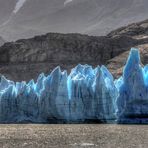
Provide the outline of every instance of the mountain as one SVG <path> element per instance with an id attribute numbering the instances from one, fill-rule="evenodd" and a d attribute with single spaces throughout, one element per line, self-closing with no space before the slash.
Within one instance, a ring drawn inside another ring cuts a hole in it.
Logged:
<path id="1" fill-rule="evenodd" d="M 108 34 L 108 38 L 109 37 L 113 38 L 117 36 L 122 36 L 126 35 L 132 37 L 132 39 L 136 39 L 139 43 L 139 41 L 141 42 L 137 45 L 134 46 L 140 49 L 140 51 L 142 64 L 146 65 L 148 62 L 148 20 L 146 20 L 138 23 L 134 23 L 124 27 L 122 27 L 113 31 Z M 112 59 L 107 62 L 107 66 L 114 75 L 116 78 L 120 76 L 121 75 L 123 70 L 123 66 L 125 65 L 125 60 L 126 62 L 129 52 L 129 50 L 128 50 L 117 56 L 116 56 Z"/>
<path id="2" fill-rule="evenodd" d="M 48 33 L 48 34 L 28 39 L 23 39 L 13 42 L 5 43 L 0 49 L 0 70 L 1 74 L 4 74 L 7 78 L 19 81 L 22 80 L 29 80 L 33 78 L 37 78 L 40 73 L 44 72 L 47 74 L 57 66 L 61 66 L 62 70 L 63 69 L 69 70 L 68 71 L 79 63 L 84 64 L 90 64 L 94 66 L 105 64 L 109 60 L 119 54 L 127 50 L 132 46 L 139 44 L 137 40 L 127 36 L 121 36 L 113 37 L 102 36 L 98 37 L 78 34 L 66 34 L 52 33 Z"/>
<path id="3" fill-rule="evenodd" d="M 15 42 L 9 42 L 0 47 L 0 72 L 8 78 L 16 81 L 27 80 L 27 81 L 33 78 L 36 79 L 39 74 L 43 72 L 47 74 L 57 66 L 61 66 L 62 70 L 66 69 L 69 73 L 71 68 L 75 67 L 78 63 L 85 64 L 89 64 L 93 66 L 101 65 L 103 64 L 108 66 L 109 70 L 115 75 L 113 76 L 118 77 L 123 72 L 121 71 L 123 64 L 124 66 L 128 53 L 129 49 L 132 47 L 142 47 L 142 49 L 140 48 L 143 52 L 142 54 L 142 62 L 145 61 L 144 64 L 148 61 L 147 53 L 148 35 L 147 37 L 148 24 L 148 20 L 137 23 L 132 24 L 118 29 L 113 31 L 105 36 L 91 36 L 79 34 L 71 34 L 49 33 L 44 35 L 38 36 L 28 39 L 22 39 Z"/>
<path id="4" fill-rule="evenodd" d="M 140 21 L 148 18 L 148 10 L 147 8 L 148 4 L 148 0 L 105 0 L 47 0 L 5 0 L 0 0 L 0 34 L 6 39 L 10 41 L 22 38 L 34 37 L 32 36 L 42 34 L 49 32 L 70 33 L 80 33 L 92 35 L 105 35 L 112 30 L 130 23 Z"/>

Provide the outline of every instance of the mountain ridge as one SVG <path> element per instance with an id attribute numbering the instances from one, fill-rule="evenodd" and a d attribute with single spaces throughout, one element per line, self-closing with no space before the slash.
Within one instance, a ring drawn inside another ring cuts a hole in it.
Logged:
<path id="1" fill-rule="evenodd" d="M 140 30 L 148 30 L 148 20 L 142 22 L 129 25 L 122 29 L 122 33 L 119 31 L 120 29 L 115 30 L 106 36 L 92 36 L 73 33 L 69 34 L 55 33 L 48 33 L 44 35 L 36 36 L 32 38 L 28 39 L 21 39 L 14 42 L 8 42 L 4 44 L 4 45 L 0 47 L 0 73 L 5 76 L 9 79 L 17 81 L 36 79 L 40 73 L 44 72 L 45 74 L 49 74 L 56 66 L 60 66 L 63 70 L 67 70 L 68 72 L 78 64 L 89 64 L 95 67 L 102 64 L 107 65 L 108 69 L 113 73 L 115 78 L 121 75 L 122 71 L 123 64 L 125 64 L 125 61 L 128 54 L 127 54 L 131 47 L 137 47 L 146 49 L 144 50 L 139 50 L 145 52 L 141 53 L 142 58 L 142 62 L 145 59 L 144 65 L 148 59 L 147 54 L 147 47 L 148 41 L 147 34 Z M 138 29 L 142 27 L 140 26 L 144 27 L 142 29 Z"/>
<path id="2" fill-rule="evenodd" d="M 84 0 L 74 0 L 66 5 L 64 5 L 65 0 L 41 0 L 43 1 L 37 0 L 29 0 L 25 2 L 23 6 L 18 9 L 17 13 L 13 13 L 15 12 L 16 5 L 18 1 L 5 0 L 5 2 L 1 2 L 4 0 L 0 0 L 0 25 L 2 25 L 0 28 L 0 35 L 4 37 L 6 40 L 11 41 L 17 40 L 21 38 L 28 38 L 32 37 L 36 35 L 44 34 L 48 32 L 71 33 L 77 33 L 100 36 L 101 35 L 105 35 L 114 29 L 128 24 L 134 22 L 140 21 L 148 18 L 148 8 L 147 10 L 148 0 L 123 0 L 125 1 L 119 0 L 118 2 L 115 0 Z M 9 6 L 7 5 L 9 2 Z"/>

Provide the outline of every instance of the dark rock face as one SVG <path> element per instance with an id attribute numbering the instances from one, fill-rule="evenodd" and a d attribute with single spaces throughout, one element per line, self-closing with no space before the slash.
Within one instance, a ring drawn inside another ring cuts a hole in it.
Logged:
<path id="1" fill-rule="evenodd" d="M 0 49 L 0 73 L 4 75 L 8 78 L 18 81 L 25 80 L 29 80 L 33 78 L 36 79 L 39 74 L 43 72 L 47 74 L 54 68 L 59 65 L 63 69 L 65 69 L 69 71 L 75 66 L 79 63 L 84 64 L 90 64 L 94 66 L 105 64 L 114 75 L 117 78 L 122 72 L 122 66 L 125 64 L 126 58 L 131 47 L 139 47 L 141 52 L 142 60 L 145 65 L 148 61 L 147 55 L 148 51 L 147 45 L 148 41 L 147 33 L 146 31 L 148 27 L 148 21 L 144 21 L 139 23 L 130 25 L 126 27 L 123 27 L 112 32 L 106 36 L 102 36 L 98 37 L 78 34 L 70 34 L 48 33 L 48 34 L 28 39 L 23 39 L 13 42 L 5 43 Z"/>
<path id="2" fill-rule="evenodd" d="M 66 34 L 51 33 L 41 36 L 37 36 L 33 38 L 29 39 L 25 39 L 19 40 L 15 42 L 5 43 L 0 49 L 0 73 L 3 74 L 10 79 L 17 80 L 17 81 L 24 80 L 29 80 L 38 76 L 42 72 L 48 73 L 54 68 L 59 65 L 64 69 L 68 70 L 68 71 L 79 63 L 84 64 L 90 64 L 94 66 L 105 64 L 108 60 L 112 58 L 133 46 L 138 44 L 137 40 L 127 36 L 117 36 L 113 38 L 104 36 L 100 37 L 89 36 L 85 35 L 77 34 Z"/>

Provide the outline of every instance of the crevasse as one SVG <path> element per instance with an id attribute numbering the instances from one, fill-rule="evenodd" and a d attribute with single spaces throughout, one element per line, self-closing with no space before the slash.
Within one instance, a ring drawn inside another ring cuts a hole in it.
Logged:
<path id="1" fill-rule="evenodd" d="M 128 59 L 123 71 L 123 76 L 116 80 L 115 81 L 112 75 L 105 66 L 97 67 L 94 69 L 89 65 L 79 65 L 72 69 L 70 74 L 68 76 L 67 71 L 61 71 L 60 67 L 55 68 L 50 75 L 46 76 L 44 74 L 40 74 L 36 82 L 33 80 L 27 83 L 25 82 L 15 82 L 8 80 L 3 76 L 1 77 L 0 86 L 0 123 L 18 123 L 23 122 L 46 123 L 51 123 L 55 122 L 58 123 L 62 122 L 67 123 L 75 122 L 76 123 L 93 121 L 111 123 L 109 122 L 120 123 L 148 123 L 148 68 L 147 64 L 144 68 L 140 66 L 140 58 L 138 49 L 132 48 Z"/>

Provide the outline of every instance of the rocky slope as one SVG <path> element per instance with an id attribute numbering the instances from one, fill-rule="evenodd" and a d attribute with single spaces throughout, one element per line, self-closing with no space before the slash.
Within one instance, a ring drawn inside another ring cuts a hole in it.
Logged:
<path id="1" fill-rule="evenodd" d="M 77 34 L 66 34 L 51 33 L 41 36 L 37 36 L 33 38 L 29 39 L 24 39 L 13 42 L 5 43 L 0 49 L 0 73 L 6 75 L 9 79 L 18 80 L 30 80 L 31 78 L 35 78 L 42 72 L 48 73 L 54 68 L 59 65 L 64 69 L 67 69 L 68 71 L 79 63 L 84 64 L 90 64 L 96 66 L 99 64 L 105 64 L 108 60 L 112 58 L 133 46 L 138 44 L 137 40 L 127 36 L 118 36 L 113 38 L 104 36 L 100 37 L 89 36 L 85 35 Z"/>
<path id="2" fill-rule="evenodd" d="M 120 28 L 116 30 L 115 30 L 108 34 L 109 37 L 113 38 L 113 37 L 126 35 L 131 37 L 139 42 L 138 45 L 133 46 L 140 49 L 141 61 L 144 65 L 148 63 L 148 20 L 146 20 L 138 23 L 134 23 L 129 25 L 125 27 Z M 128 50 L 117 56 L 107 62 L 107 66 L 114 75 L 115 77 L 119 77 L 122 73 L 123 67 L 124 66 L 128 56 L 129 52 L 129 50 Z"/>
<path id="3" fill-rule="evenodd" d="M 34 37 L 32 36 L 49 32 L 71 33 L 76 32 L 74 33 L 79 33 L 93 35 L 104 35 L 112 30 L 130 23 L 140 21 L 148 18 L 148 10 L 147 8 L 148 4 L 148 0 L 88 0 L 0 0 L 0 33 L 5 39 L 10 41 L 22 38 Z"/>
<path id="4" fill-rule="evenodd" d="M 59 65 L 64 69 L 68 70 L 68 71 L 79 63 L 84 64 L 90 64 L 94 66 L 105 64 L 114 75 L 116 77 L 121 74 L 121 69 L 124 64 L 126 60 L 127 54 L 131 47 L 141 47 L 142 54 L 142 61 L 146 64 L 148 58 L 147 57 L 148 47 L 147 49 L 148 40 L 146 31 L 148 27 L 148 20 L 143 22 L 137 23 L 119 29 L 112 32 L 106 36 L 102 36 L 98 37 L 78 34 L 70 34 L 48 33 L 48 34 L 28 39 L 23 39 L 13 42 L 5 43 L 0 49 L 0 73 L 5 75 L 7 78 L 19 81 L 22 80 L 29 80 L 33 78 L 36 79 L 38 75 L 42 72 L 48 73 L 54 68 Z"/>

